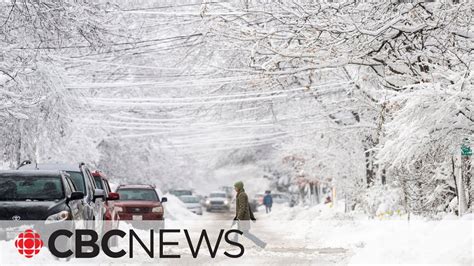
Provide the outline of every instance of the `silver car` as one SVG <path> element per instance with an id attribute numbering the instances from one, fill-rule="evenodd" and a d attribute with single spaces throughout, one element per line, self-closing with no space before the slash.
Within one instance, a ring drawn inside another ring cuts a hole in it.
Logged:
<path id="1" fill-rule="evenodd" d="M 220 210 L 229 211 L 230 209 L 230 201 L 227 196 L 227 193 L 224 191 L 217 191 L 210 193 L 208 198 L 207 199 L 205 204 L 206 208 L 207 211 L 210 212 L 214 210 Z"/>
<path id="2" fill-rule="evenodd" d="M 189 195 L 184 195 L 179 197 L 181 201 L 185 204 L 186 208 L 192 212 L 198 215 L 202 215 L 203 212 L 200 200 L 197 196 Z"/>

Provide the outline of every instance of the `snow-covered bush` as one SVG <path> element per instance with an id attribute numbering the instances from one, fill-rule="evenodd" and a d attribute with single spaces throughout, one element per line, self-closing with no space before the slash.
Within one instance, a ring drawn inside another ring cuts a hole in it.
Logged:
<path id="1" fill-rule="evenodd" d="M 388 216 L 399 215 L 405 211 L 402 204 L 402 197 L 401 192 L 399 188 L 392 187 L 388 185 L 375 185 L 369 188 L 368 188 L 363 196 L 361 206 L 365 211 L 368 214 L 372 217 L 378 217 L 382 218 Z"/>

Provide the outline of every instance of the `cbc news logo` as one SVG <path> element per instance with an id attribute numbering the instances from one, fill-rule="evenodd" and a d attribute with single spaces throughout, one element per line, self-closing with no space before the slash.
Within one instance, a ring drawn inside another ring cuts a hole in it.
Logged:
<path id="1" fill-rule="evenodd" d="M 40 236 L 36 231 L 29 229 L 28 229 L 18 235 L 15 241 L 15 245 L 19 253 L 27 258 L 31 258 L 39 253 L 44 244 L 40 237 Z"/>

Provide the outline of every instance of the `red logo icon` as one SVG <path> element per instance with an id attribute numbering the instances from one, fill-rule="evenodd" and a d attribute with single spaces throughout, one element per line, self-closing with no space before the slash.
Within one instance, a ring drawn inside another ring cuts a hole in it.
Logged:
<path id="1" fill-rule="evenodd" d="M 35 255 L 39 253 L 39 252 L 43 246 L 43 242 L 41 239 L 39 234 L 33 230 L 29 229 L 24 231 L 24 232 L 19 234 L 15 241 L 15 245 L 21 255 L 23 255 L 27 258 L 31 258 Z"/>

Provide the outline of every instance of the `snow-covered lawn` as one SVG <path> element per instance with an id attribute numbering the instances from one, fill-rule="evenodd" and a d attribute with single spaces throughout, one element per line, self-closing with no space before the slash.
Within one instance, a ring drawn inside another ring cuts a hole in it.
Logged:
<path id="1" fill-rule="evenodd" d="M 259 209 L 258 215 L 260 219 L 259 223 L 273 225 L 280 235 L 304 242 L 307 248 L 315 249 L 334 248 L 341 248 L 346 250 L 346 255 L 351 258 L 346 263 L 353 264 L 414 264 L 452 264 L 473 265 L 473 215 L 467 215 L 461 218 L 453 216 L 447 216 L 440 221 L 430 221 L 417 217 L 412 217 L 409 222 L 406 216 L 399 216 L 383 219 L 370 219 L 362 214 L 344 214 L 343 209 L 343 204 L 338 203 L 338 205 L 322 204 L 310 208 L 299 206 L 292 208 L 281 206 L 274 206 L 271 214 L 265 214 L 263 208 Z"/>

